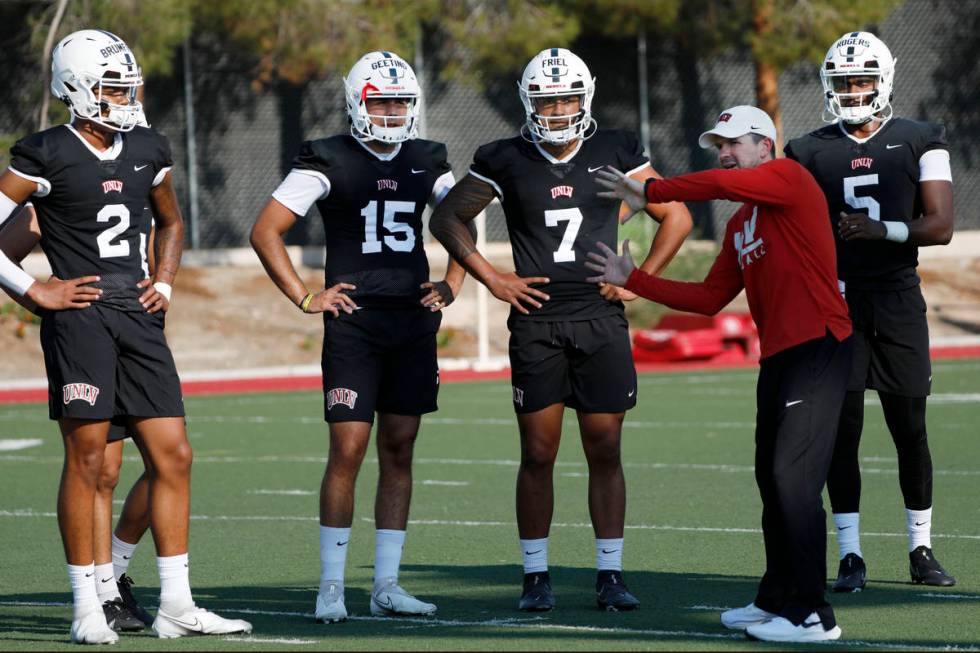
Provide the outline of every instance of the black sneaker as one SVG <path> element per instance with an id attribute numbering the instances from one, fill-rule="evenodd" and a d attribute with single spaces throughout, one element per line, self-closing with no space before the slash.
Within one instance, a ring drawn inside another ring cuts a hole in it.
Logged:
<path id="1" fill-rule="evenodd" d="M 608 611 L 629 611 L 637 609 L 640 604 L 639 600 L 630 592 L 624 581 L 620 571 L 610 570 L 600 570 L 597 575 L 596 588 L 597 604 L 599 608 Z"/>
<path id="2" fill-rule="evenodd" d="M 930 548 L 923 545 L 918 547 L 909 553 L 910 564 L 909 566 L 912 583 L 946 587 L 955 586 L 956 580 L 940 564 L 935 558 Z"/>
<path id="3" fill-rule="evenodd" d="M 865 587 L 867 578 L 867 572 L 865 563 L 861 557 L 854 553 L 848 553 L 840 562 L 838 576 L 832 587 L 833 592 L 843 593 L 848 592 L 859 592 Z"/>
<path id="4" fill-rule="evenodd" d="M 134 596 L 131 589 L 133 581 L 128 575 L 123 574 L 117 583 L 117 587 L 122 599 L 123 603 L 130 613 L 139 620 L 146 626 L 152 626 L 154 619 L 144 608 L 139 605 Z"/>
<path id="5" fill-rule="evenodd" d="M 535 572 L 524 575 L 522 595 L 519 602 L 519 611 L 542 612 L 551 610 L 556 606 L 550 582 L 550 576 L 548 572 Z"/>
<path id="6" fill-rule="evenodd" d="M 136 632 L 141 631 L 146 627 L 144 623 L 133 615 L 121 599 L 118 598 L 103 602 L 103 611 L 109 628 L 117 632 Z"/>

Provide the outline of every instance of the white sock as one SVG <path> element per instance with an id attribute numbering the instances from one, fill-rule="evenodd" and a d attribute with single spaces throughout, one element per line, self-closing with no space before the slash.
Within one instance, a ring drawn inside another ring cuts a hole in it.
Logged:
<path id="1" fill-rule="evenodd" d="M 157 557 L 157 562 L 160 578 L 160 609 L 171 615 L 179 615 L 193 607 L 194 605 L 189 583 L 188 553 L 166 557 Z"/>
<path id="2" fill-rule="evenodd" d="M 384 580 L 393 579 L 397 581 L 403 547 L 407 531 L 399 530 L 377 529 L 376 534 L 376 551 L 374 573 L 374 582 L 376 586 Z"/>
<path id="3" fill-rule="evenodd" d="M 343 586 L 345 574 L 345 565 L 350 536 L 351 528 L 335 528 L 320 525 L 320 560 L 321 564 L 320 583 L 320 593 L 325 593 L 329 584 L 336 583 Z"/>
<path id="4" fill-rule="evenodd" d="M 127 571 L 132 557 L 139 543 L 131 544 L 121 540 L 114 533 L 112 536 L 112 556 L 113 572 L 116 579 L 120 579 Z"/>
<path id="5" fill-rule="evenodd" d="M 68 573 L 73 596 L 73 619 L 76 620 L 102 607 L 96 590 L 95 571 L 94 562 L 87 565 L 67 565 Z"/>
<path id="6" fill-rule="evenodd" d="M 597 570 L 607 570 L 622 571 L 623 538 L 612 538 L 604 539 L 596 538 L 596 548 Z"/>
<path id="7" fill-rule="evenodd" d="M 113 569 L 113 562 L 94 566 L 95 572 L 96 589 L 100 603 L 104 603 L 121 597 L 117 587 Z"/>
<path id="8" fill-rule="evenodd" d="M 843 560 L 846 555 L 853 553 L 863 558 L 860 546 L 859 517 L 861 513 L 856 512 L 852 513 L 834 513 L 833 517 L 836 527 L 836 534 L 839 550 L 839 559 Z"/>
<path id="9" fill-rule="evenodd" d="M 548 572 L 548 537 L 536 539 L 520 539 L 520 543 L 523 559 L 524 573 Z"/>
<path id="10" fill-rule="evenodd" d="M 906 509 L 906 516 L 909 552 L 920 546 L 925 546 L 931 549 L 931 528 L 932 506 L 924 510 L 912 510 Z"/>

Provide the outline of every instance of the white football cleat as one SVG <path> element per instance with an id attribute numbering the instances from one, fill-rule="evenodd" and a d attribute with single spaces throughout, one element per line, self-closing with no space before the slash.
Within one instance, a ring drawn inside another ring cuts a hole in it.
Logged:
<path id="1" fill-rule="evenodd" d="M 430 616 L 435 614 L 437 609 L 435 605 L 421 601 L 409 594 L 397 584 L 397 579 L 390 578 L 375 586 L 372 593 L 370 611 L 373 616 L 391 616 L 398 615 L 421 616 Z"/>
<path id="2" fill-rule="evenodd" d="M 72 622 L 70 636 L 72 643 L 89 645 L 102 644 L 116 644 L 119 639 L 118 634 L 109 627 L 101 607 Z"/>
<path id="3" fill-rule="evenodd" d="M 721 622 L 727 628 L 734 630 L 744 630 L 748 627 L 764 623 L 777 617 L 777 614 L 768 612 L 757 607 L 753 602 L 743 607 L 727 610 L 721 613 Z"/>
<path id="4" fill-rule="evenodd" d="M 342 622 L 347 620 L 348 614 L 345 605 L 344 590 L 343 585 L 336 583 L 329 583 L 326 593 L 319 592 L 316 599 L 315 617 L 316 621 L 329 624 L 330 623 Z"/>
<path id="5" fill-rule="evenodd" d="M 252 625 L 247 621 L 235 619 L 227 619 L 220 616 L 203 608 L 194 606 L 179 615 L 171 615 L 159 609 L 151 629 L 161 638 L 174 638 L 186 636 L 201 635 L 245 633 L 251 633 Z"/>
<path id="6" fill-rule="evenodd" d="M 745 633 L 750 637 L 758 640 L 780 642 L 812 642 L 836 640 L 841 637 L 842 631 L 838 625 L 828 630 L 825 629 L 819 616 L 814 612 L 809 615 L 798 627 L 784 617 L 776 617 L 769 621 L 764 623 L 748 627 Z"/>

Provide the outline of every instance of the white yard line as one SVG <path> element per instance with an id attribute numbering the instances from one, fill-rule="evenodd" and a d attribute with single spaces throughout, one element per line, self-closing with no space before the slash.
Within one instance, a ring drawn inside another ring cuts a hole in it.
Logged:
<path id="1" fill-rule="evenodd" d="M 20 439 L 0 439 L 0 451 L 17 451 L 42 445 L 44 440 L 36 438 Z"/>

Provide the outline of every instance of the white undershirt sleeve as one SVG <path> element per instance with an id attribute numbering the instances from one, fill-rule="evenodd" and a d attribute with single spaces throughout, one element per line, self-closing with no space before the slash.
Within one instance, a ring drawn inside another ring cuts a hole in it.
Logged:
<path id="1" fill-rule="evenodd" d="M 940 180 L 952 182 L 949 151 L 940 149 L 934 149 L 926 152 L 921 156 L 919 162 L 920 171 L 919 182 L 925 181 Z"/>
<path id="2" fill-rule="evenodd" d="M 152 187 L 156 187 L 160 185 L 164 180 L 167 174 L 171 171 L 171 167 L 165 167 L 160 169 L 156 175 L 151 185 Z"/>
<path id="3" fill-rule="evenodd" d="M 432 192 L 428 202 L 430 208 L 433 208 L 441 202 L 455 184 L 455 179 L 451 171 L 447 171 L 437 179 L 433 186 Z"/>
<path id="4" fill-rule="evenodd" d="M 35 282 L 34 278 L 10 260 L 4 252 L 0 249 L 0 284 L 23 296 L 31 285 Z M 10 198 L 0 191 L 0 226 L 11 216 L 19 205 Z"/>
<path id="5" fill-rule="evenodd" d="M 292 169 L 272 195 L 273 198 L 298 216 L 305 216 L 316 201 L 320 200 L 328 196 L 331 186 L 329 179 L 324 175 L 316 171 Z"/>
<path id="6" fill-rule="evenodd" d="M 27 180 L 35 182 L 38 186 L 37 190 L 33 193 L 34 196 L 43 197 L 49 194 L 52 188 L 51 182 L 44 178 L 29 175 L 19 171 L 12 167 L 8 167 L 8 170 L 12 173 Z"/>

